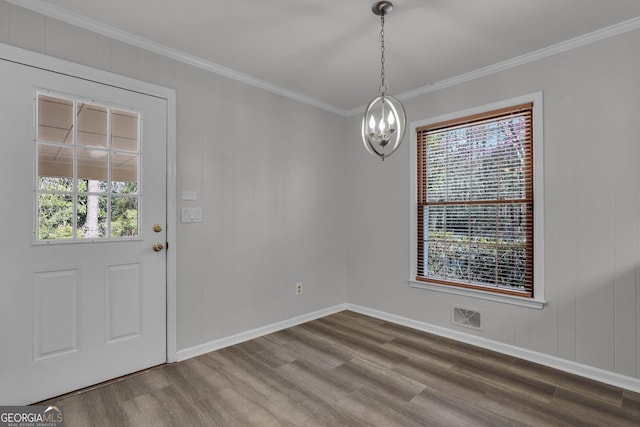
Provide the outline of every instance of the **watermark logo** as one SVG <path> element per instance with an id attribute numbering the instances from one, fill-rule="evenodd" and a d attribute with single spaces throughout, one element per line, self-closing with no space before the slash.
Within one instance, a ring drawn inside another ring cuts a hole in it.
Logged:
<path id="1" fill-rule="evenodd" d="M 64 427 L 64 417 L 62 408 L 54 405 L 48 406 L 0 406 L 0 427 Z"/>

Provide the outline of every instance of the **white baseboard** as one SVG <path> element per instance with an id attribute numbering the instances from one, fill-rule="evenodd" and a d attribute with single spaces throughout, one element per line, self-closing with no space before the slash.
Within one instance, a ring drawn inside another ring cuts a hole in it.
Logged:
<path id="1" fill-rule="evenodd" d="M 627 376 L 552 356 L 488 339 L 453 330 L 369 308 L 347 303 L 345 309 L 415 329 L 477 346 L 526 360 L 611 385 L 636 392 L 640 392 L 640 379 Z"/>
<path id="2" fill-rule="evenodd" d="M 627 376 L 526 349 L 442 327 L 377 310 L 349 303 L 345 303 L 323 309 L 265 326 L 178 351 L 176 355 L 177 361 L 181 361 L 253 339 L 345 310 L 349 310 L 376 318 L 473 345 L 516 357 L 563 371 L 636 392 L 640 392 L 640 379 Z"/>
<path id="3" fill-rule="evenodd" d="M 185 349 L 179 350 L 176 354 L 177 361 L 180 361 L 195 357 L 203 354 L 237 344 L 269 334 L 284 329 L 339 312 L 347 309 L 347 304 L 341 304 L 330 307 L 299 316 L 269 325 L 244 332 Z"/>

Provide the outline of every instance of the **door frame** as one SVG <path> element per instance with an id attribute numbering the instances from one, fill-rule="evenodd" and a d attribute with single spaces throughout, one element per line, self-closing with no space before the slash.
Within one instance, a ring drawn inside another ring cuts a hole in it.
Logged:
<path id="1" fill-rule="evenodd" d="M 167 363 L 176 361 L 177 345 L 176 329 L 177 325 L 176 304 L 177 300 L 176 293 L 177 284 L 176 265 L 176 232 L 177 224 L 176 201 L 176 94 L 175 90 L 113 73 L 101 70 L 9 45 L 0 42 L 0 59 L 97 83 L 107 85 L 164 99 L 167 105 L 166 118 L 167 151 L 166 178 L 166 198 L 167 202 L 166 211 L 166 236 L 168 245 L 166 255 L 166 347 Z"/>

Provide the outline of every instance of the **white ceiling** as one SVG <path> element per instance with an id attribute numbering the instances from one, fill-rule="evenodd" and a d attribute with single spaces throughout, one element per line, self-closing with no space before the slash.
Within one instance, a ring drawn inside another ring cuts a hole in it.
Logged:
<path id="1" fill-rule="evenodd" d="M 346 113 L 365 104 L 377 93 L 379 85 L 379 18 L 371 13 L 371 0 L 179 0 L 8 0 L 13 3 L 32 8 L 59 18 L 69 11 L 69 22 L 78 23 L 79 15 L 133 35 L 176 50 L 198 59 L 236 71 L 303 98 L 308 98 L 333 110 Z M 387 81 L 391 94 L 402 94 L 602 29 L 640 16 L 640 0 L 393 0 L 395 6 L 385 23 Z"/>

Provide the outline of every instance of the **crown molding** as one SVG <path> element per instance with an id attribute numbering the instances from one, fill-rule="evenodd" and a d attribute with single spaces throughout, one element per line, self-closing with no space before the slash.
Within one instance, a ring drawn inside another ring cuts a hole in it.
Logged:
<path id="1" fill-rule="evenodd" d="M 403 101 L 473 80 L 516 67 L 583 46 L 640 28 L 640 17 L 636 17 L 620 23 L 540 49 L 491 65 L 447 79 L 443 80 L 409 91 L 396 95 L 397 98 Z M 357 114 L 361 114 L 366 107 L 363 105 L 356 108 L 346 111 L 347 116 L 353 116 Z"/>
<path id="2" fill-rule="evenodd" d="M 36 12 L 41 14 L 122 42 L 159 54 L 172 59 L 261 89 L 341 116 L 346 117 L 346 111 L 308 96 L 256 78 L 229 68 L 214 63 L 195 56 L 113 27 L 52 4 L 37 0 L 6 0 L 7 2 Z"/>
<path id="3" fill-rule="evenodd" d="M 52 4 L 37 0 L 6 0 L 7 2 L 64 22 L 143 49 L 162 55 L 175 60 L 285 97 L 345 117 L 349 117 L 363 113 L 365 105 L 345 110 L 316 99 L 200 58 L 118 29 Z M 399 100 L 404 101 L 493 74 L 586 45 L 640 28 L 640 16 L 626 21 L 540 49 L 466 73 L 446 79 L 409 91 L 396 95 Z"/>

